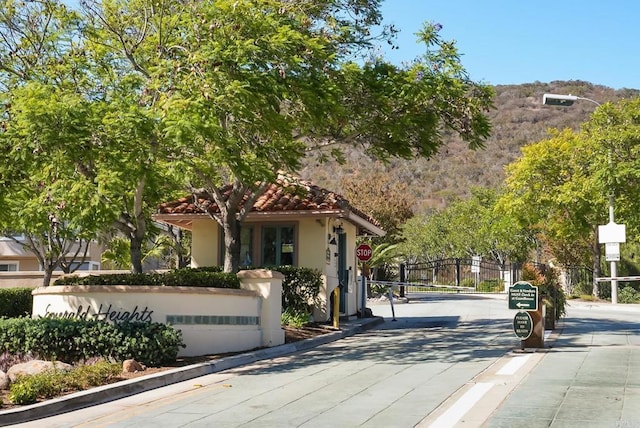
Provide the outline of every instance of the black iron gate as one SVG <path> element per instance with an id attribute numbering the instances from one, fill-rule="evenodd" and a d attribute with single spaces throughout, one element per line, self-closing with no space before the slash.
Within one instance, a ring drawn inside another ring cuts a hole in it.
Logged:
<path id="1" fill-rule="evenodd" d="M 418 289 L 427 289 L 432 291 L 486 293 L 502 293 L 506 290 L 505 285 L 509 285 L 520 277 L 518 270 L 511 264 L 501 265 L 495 262 L 478 259 L 471 259 L 452 258 L 438 260 L 426 263 L 412 264 L 405 264 L 400 266 L 400 282 L 408 283 L 409 291 L 421 291 Z"/>

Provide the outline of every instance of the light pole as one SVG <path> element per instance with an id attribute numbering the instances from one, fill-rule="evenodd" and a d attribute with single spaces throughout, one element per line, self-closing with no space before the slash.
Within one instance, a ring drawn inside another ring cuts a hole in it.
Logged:
<path id="1" fill-rule="evenodd" d="M 624 225 L 616 225 L 614 219 L 614 193 L 612 188 L 609 192 L 609 224 L 605 226 L 599 226 L 599 230 L 605 233 L 599 233 L 599 243 L 612 244 L 618 245 L 625 240 L 625 236 Z M 600 106 L 600 103 L 591 99 L 572 95 L 550 94 L 543 94 L 543 104 L 555 106 L 571 106 L 576 100 L 584 100 Z M 617 304 L 617 267 L 615 257 L 611 257 L 610 264 L 611 286 L 611 300 L 612 304 Z M 609 164 L 612 165 L 612 158 L 613 156 L 612 149 L 610 146 L 609 151 Z M 609 233 L 613 237 L 602 236 Z M 618 252 L 618 260 L 619 258 L 619 250 Z"/>

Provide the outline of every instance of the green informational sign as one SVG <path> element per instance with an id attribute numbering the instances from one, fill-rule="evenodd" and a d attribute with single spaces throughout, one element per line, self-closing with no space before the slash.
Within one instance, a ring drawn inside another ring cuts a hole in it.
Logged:
<path id="1" fill-rule="evenodd" d="M 523 311 L 538 311 L 538 288 L 525 281 L 521 281 L 514 284 L 508 291 L 508 301 L 509 309 L 513 309 Z"/>
<path id="2" fill-rule="evenodd" d="M 521 311 L 516 314 L 513 321 L 513 329 L 515 334 L 522 340 L 526 340 L 531 336 L 533 329 L 533 323 L 531 315 L 527 312 Z"/>

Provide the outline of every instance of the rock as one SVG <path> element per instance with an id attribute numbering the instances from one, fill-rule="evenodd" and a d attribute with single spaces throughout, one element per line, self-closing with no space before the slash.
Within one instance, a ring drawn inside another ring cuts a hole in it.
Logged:
<path id="1" fill-rule="evenodd" d="M 5 372 L 1 371 L 0 372 L 0 390 L 7 390 L 10 382 L 10 380 L 8 376 Z"/>
<path id="2" fill-rule="evenodd" d="M 21 375 L 35 375 L 52 369 L 63 370 L 70 370 L 73 366 L 62 362 L 57 361 L 53 362 L 40 360 L 32 360 L 27 362 L 16 364 L 9 368 L 7 374 L 11 382 L 14 382 L 17 377 Z"/>
<path id="3" fill-rule="evenodd" d="M 133 359 L 128 359 L 130 360 L 125 360 L 123 363 L 123 372 L 131 373 L 146 370 L 146 367 L 140 363 Z"/>

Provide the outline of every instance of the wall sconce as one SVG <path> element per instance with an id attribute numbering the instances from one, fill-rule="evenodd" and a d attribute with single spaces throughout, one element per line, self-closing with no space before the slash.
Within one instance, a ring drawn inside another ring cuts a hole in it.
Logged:
<path id="1" fill-rule="evenodd" d="M 333 232 L 338 234 L 342 234 L 345 233 L 345 232 L 342 226 L 342 222 L 341 220 L 337 220 L 335 223 L 335 225 L 333 228 Z"/>

